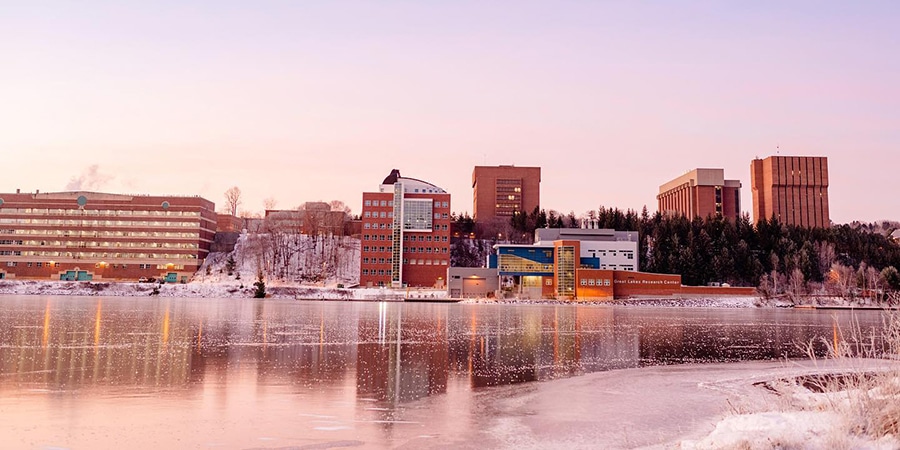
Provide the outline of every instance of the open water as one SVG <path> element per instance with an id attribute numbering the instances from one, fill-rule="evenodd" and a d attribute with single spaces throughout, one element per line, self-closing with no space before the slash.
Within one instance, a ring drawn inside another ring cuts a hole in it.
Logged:
<path id="1" fill-rule="evenodd" d="M 599 306 L 328 302 L 273 300 L 4 296 L 0 302 L 0 448 L 366 448 L 427 447 L 430 439 L 469 431 L 487 411 L 479 394 L 500 386 L 531 383 L 599 371 L 655 365 L 806 357 L 807 343 L 822 355 L 826 344 L 853 330 L 864 335 L 878 335 L 884 318 L 877 312 L 752 309 L 611 307 Z"/>

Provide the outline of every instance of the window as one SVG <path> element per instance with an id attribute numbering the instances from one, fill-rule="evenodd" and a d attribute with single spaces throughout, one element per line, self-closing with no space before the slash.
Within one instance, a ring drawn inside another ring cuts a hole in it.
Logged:
<path id="1" fill-rule="evenodd" d="M 369 270 L 367 269 L 363 269 L 362 272 L 363 275 L 367 275 L 369 274 Z"/>
<path id="2" fill-rule="evenodd" d="M 587 280 L 582 278 L 581 280 L 580 278 L 580 285 L 582 286 L 586 286 L 587 284 Z"/>
<path id="3" fill-rule="evenodd" d="M 365 257 L 367 258 L 363 258 L 363 264 L 368 264 L 369 262 L 369 258 Z"/>
<path id="4" fill-rule="evenodd" d="M 442 202 L 442 207 L 446 208 L 450 206 L 449 205 L 448 202 L 444 201 L 446 202 Z"/>
<path id="5" fill-rule="evenodd" d="M 17 262 L 9 261 L 11 262 L 7 262 L 7 266 L 10 267 L 15 267 L 17 266 Z"/>
<path id="6" fill-rule="evenodd" d="M 365 200 L 364 202 L 364 206 L 371 206 L 371 200 Z"/>
<path id="7" fill-rule="evenodd" d="M 610 284 L 610 280 L 608 279 L 604 279 L 603 282 L 604 286 L 609 286 Z"/>
<path id="8" fill-rule="evenodd" d="M 368 246 L 364 246 L 363 248 L 363 252 L 367 252 L 369 251 L 369 247 Z"/>
<path id="9" fill-rule="evenodd" d="M 433 205 L 431 201 L 426 199 L 406 199 L 404 203 L 402 223 L 405 230 L 416 231 L 431 231 L 432 229 Z"/>
<path id="10" fill-rule="evenodd" d="M 365 223 L 364 225 L 364 229 L 370 229 L 370 227 L 371 227 L 369 223 Z"/>
<path id="11" fill-rule="evenodd" d="M 384 207 L 387 206 L 387 201 L 385 200 L 381 200 L 380 202 L 380 206 Z"/>
<path id="12" fill-rule="evenodd" d="M 594 286 L 595 284 L 595 280 L 593 279 L 588 279 L 588 285 L 590 286 Z M 582 281 L 584 281 L 583 279 Z"/>

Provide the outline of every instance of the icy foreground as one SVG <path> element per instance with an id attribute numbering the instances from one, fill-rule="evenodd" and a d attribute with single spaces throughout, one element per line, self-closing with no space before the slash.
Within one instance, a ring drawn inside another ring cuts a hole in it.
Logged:
<path id="1" fill-rule="evenodd" d="M 900 440 L 887 438 L 877 441 L 853 435 L 852 424 L 838 414 L 816 406 L 827 400 L 822 397 L 836 394 L 812 394 L 799 386 L 787 387 L 779 394 L 755 384 L 819 373 L 828 373 L 884 367 L 886 362 L 873 360 L 821 361 L 757 362 L 699 365 L 666 366 L 595 373 L 568 379 L 491 389 L 479 395 L 478 400 L 488 410 L 478 416 L 490 417 L 475 434 L 441 443 L 457 447 L 471 448 L 548 449 L 597 448 L 767 449 L 778 448 L 822 449 L 827 448 L 900 449 Z M 785 409 L 804 405 L 812 410 Z M 789 405 L 784 396 L 790 396 L 794 402 Z"/>

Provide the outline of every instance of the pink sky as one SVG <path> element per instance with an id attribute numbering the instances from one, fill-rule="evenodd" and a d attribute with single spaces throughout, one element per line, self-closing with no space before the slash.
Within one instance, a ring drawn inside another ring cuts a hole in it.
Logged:
<path id="1" fill-rule="evenodd" d="M 512 164 L 542 166 L 542 207 L 579 213 L 601 206 L 655 210 L 658 185 L 696 167 L 720 167 L 743 184 L 743 209 L 750 212 L 749 160 L 774 154 L 828 156 L 833 221 L 900 219 L 896 182 L 900 141 L 900 70 L 898 22 L 900 8 L 893 3 L 763 2 L 734 6 L 712 1 L 652 6 L 621 2 L 406 2 L 211 2 L 183 5 L 178 2 L 8 2 L 0 6 L 0 160 L 5 168 L 0 191 L 59 191 L 94 166 L 106 179 L 95 188 L 107 192 L 200 195 L 222 205 L 224 191 L 234 184 L 243 189 L 246 211 L 261 211 L 266 197 L 275 197 L 279 208 L 291 208 L 306 201 L 338 199 L 359 212 L 362 192 L 374 190 L 392 168 L 443 187 L 453 195 L 453 210 L 472 212 L 471 172 L 474 165 Z"/>

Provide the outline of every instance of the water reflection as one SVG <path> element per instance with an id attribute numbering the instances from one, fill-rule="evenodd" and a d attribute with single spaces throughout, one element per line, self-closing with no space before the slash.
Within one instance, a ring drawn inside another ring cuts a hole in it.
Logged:
<path id="1" fill-rule="evenodd" d="M 638 309 L 555 306 L 526 306 L 276 302 L 270 301 L 155 299 L 12 298 L 2 301 L 0 340 L 0 388 L 26 387 L 68 391 L 96 385 L 171 387 L 188 387 L 201 383 L 209 376 L 220 377 L 251 368 L 258 384 L 284 383 L 302 386 L 354 386 L 356 397 L 396 404 L 446 392 L 453 376 L 465 381 L 469 388 L 543 380 L 590 372 L 655 364 L 762 359 L 803 356 L 798 344 L 831 337 L 835 320 L 847 327 L 848 316 L 799 311 Z M 871 314 L 860 319 L 860 326 L 868 331 L 880 327 L 880 316 Z"/>
<path id="2" fill-rule="evenodd" d="M 115 420 L 133 420 L 129 436 L 148 449 L 169 445 L 262 447 L 255 440 L 301 426 L 295 439 L 278 441 L 282 446 L 321 442 L 348 429 L 368 442 L 391 442 L 403 427 L 421 426 L 405 421 L 405 408 L 416 408 L 420 399 L 443 398 L 442 409 L 433 418 L 449 431 L 475 428 L 484 409 L 477 399 L 478 388 L 574 376 L 584 373 L 657 364 L 804 357 L 800 344 L 816 340 L 820 354 L 836 326 L 851 328 L 851 314 L 809 311 L 668 309 L 569 306 L 466 305 L 135 298 L 11 297 L 0 298 L 0 409 L 17 410 L 0 433 L 0 442 L 27 436 L 56 436 L 56 440 L 19 441 L 19 448 L 62 443 L 69 447 L 97 448 L 95 435 L 78 438 L 80 430 L 104 430 L 112 411 L 127 410 Z M 861 313 L 853 317 L 853 326 L 870 333 L 881 328 L 881 314 Z M 161 441 L 148 422 L 172 429 L 172 436 L 199 436 L 206 441 Z M 201 436 L 196 429 L 215 430 Z M 405 436 L 417 436 L 415 427 Z"/>

